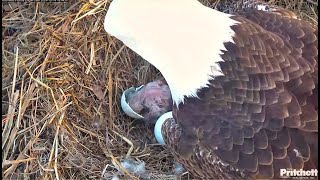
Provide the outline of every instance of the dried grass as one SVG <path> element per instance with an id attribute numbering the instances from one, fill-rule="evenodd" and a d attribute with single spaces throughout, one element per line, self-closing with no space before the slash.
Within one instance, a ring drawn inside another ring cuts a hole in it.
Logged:
<path id="1" fill-rule="evenodd" d="M 139 122 L 134 121 L 123 114 L 119 105 L 119 101 L 122 91 L 131 86 L 135 86 L 146 83 L 162 76 L 154 68 L 115 39 L 108 36 L 103 28 L 103 20 L 109 3 L 105 0 L 87 1 L 73 1 L 57 3 L 27 3 L 3 2 L 2 15 L 2 142 L 2 178 L 7 179 L 110 179 L 117 172 L 116 168 L 120 161 L 128 156 L 144 161 L 152 179 L 176 179 L 172 173 L 173 159 L 168 151 L 156 144 L 152 131 Z M 271 0 L 272 2 L 294 10 L 303 18 L 315 24 L 318 23 L 317 1 L 311 0 Z M 210 0 L 203 1 L 213 8 L 218 1 Z M 127 172 L 125 178 L 134 177 Z M 185 179 L 190 175 L 184 174 Z"/>

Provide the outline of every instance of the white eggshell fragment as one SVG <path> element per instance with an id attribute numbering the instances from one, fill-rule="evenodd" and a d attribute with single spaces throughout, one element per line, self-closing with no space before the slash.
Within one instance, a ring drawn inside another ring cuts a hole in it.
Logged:
<path id="1" fill-rule="evenodd" d="M 154 132 L 157 142 L 162 145 L 166 145 L 165 144 L 161 130 L 163 123 L 168 119 L 173 117 L 172 115 L 172 111 L 168 112 L 162 115 L 157 121 L 155 125 Z"/>
<path id="2" fill-rule="evenodd" d="M 139 86 L 141 87 L 136 88 L 132 87 L 125 90 L 122 95 L 121 98 L 121 107 L 122 109 L 125 113 L 126 114 L 130 117 L 137 119 L 142 119 L 145 118 L 141 115 L 132 110 L 132 109 L 129 105 L 127 101 L 127 97 L 129 93 L 133 93 L 139 90 L 145 86 L 143 85 Z"/>

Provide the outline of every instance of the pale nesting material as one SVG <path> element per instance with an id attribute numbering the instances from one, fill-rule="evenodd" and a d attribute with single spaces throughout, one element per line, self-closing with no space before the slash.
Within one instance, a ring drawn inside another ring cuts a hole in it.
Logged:
<path id="1" fill-rule="evenodd" d="M 180 175 L 184 173 L 186 171 L 187 171 L 183 166 L 182 164 L 175 161 L 174 164 L 174 170 L 173 170 L 175 175 Z"/>
<path id="2" fill-rule="evenodd" d="M 127 170 L 130 174 L 137 176 L 141 176 L 146 174 L 145 163 L 141 161 L 137 161 L 130 158 L 126 159 L 125 159 L 121 161 L 121 166 Z M 115 167 L 120 171 L 121 171 L 121 168 L 119 167 Z"/>
<path id="3" fill-rule="evenodd" d="M 114 175 L 111 180 L 120 180 L 120 178 L 116 175 Z"/>

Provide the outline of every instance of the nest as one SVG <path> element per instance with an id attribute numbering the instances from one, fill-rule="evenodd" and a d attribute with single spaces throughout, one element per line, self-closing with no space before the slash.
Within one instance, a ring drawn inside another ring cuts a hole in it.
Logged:
<path id="1" fill-rule="evenodd" d="M 122 160 L 130 157 L 138 161 L 144 162 L 149 179 L 174 179 L 178 178 L 172 173 L 174 160 L 169 151 L 156 143 L 152 130 L 140 122 L 127 117 L 121 110 L 120 105 L 121 93 L 129 87 L 144 84 L 155 79 L 161 78 L 161 74 L 153 67 L 117 40 L 107 35 L 103 27 L 104 18 L 109 4 L 107 0 L 71 1 L 61 2 L 3 2 L 2 15 L 2 141 L 2 179 L 112 179 L 118 172 Z M 317 3 L 310 0 L 269 0 L 273 3 L 293 10 L 302 18 L 317 25 L 318 21 Z M 214 8 L 220 3 L 230 3 L 234 1 L 202 0 L 204 4 Z M 123 169 L 122 179 L 136 179 L 140 178 Z M 186 173 L 181 176 L 187 179 L 192 177 Z"/>

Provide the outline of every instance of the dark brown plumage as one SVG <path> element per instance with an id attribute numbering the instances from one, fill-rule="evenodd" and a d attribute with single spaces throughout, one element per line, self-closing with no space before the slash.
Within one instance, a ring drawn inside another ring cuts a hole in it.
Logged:
<path id="1" fill-rule="evenodd" d="M 231 27 L 235 31 L 234 44 L 228 41 L 224 44 L 227 50 L 222 52 L 221 56 L 225 62 L 218 62 L 225 76 L 215 77 L 208 88 L 201 89 L 198 93 L 199 98 L 186 98 L 184 104 L 180 104 L 177 109 L 174 105 L 173 112 L 174 119 L 167 120 L 162 127 L 162 133 L 167 144 L 175 156 L 197 179 L 230 179 L 243 177 L 260 178 L 279 178 L 281 168 L 309 169 L 318 168 L 317 154 L 318 146 L 318 38 L 318 29 L 306 22 L 293 18 L 290 14 L 283 16 L 280 9 L 277 13 L 260 11 L 253 8 L 244 8 L 231 18 L 242 23 Z M 244 176 L 239 175 L 241 171 Z M 227 164 L 231 166 L 222 165 Z"/>
<path id="2" fill-rule="evenodd" d="M 225 12 L 231 14 L 236 14 L 247 9 L 253 8 L 254 9 L 261 10 L 269 13 L 276 14 L 281 16 L 293 18 L 297 18 L 297 15 L 293 12 L 287 9 L 274 5 L 270 4 L 264 0 L 240 0 L 235 3 L 228 4 L 224 3 L 219 3 L 218 7 L 216 8 L 220 11 Z"/>

